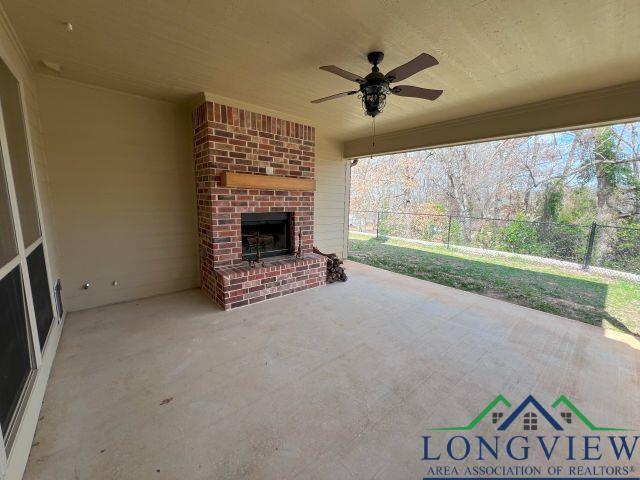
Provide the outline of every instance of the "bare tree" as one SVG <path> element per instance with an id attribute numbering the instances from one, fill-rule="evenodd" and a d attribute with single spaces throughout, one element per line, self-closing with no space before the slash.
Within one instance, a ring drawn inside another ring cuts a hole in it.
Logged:
<path id="1" fill-rule="evenodd" d="M 640 123 L 632 123 L 603 128 L 594 128 L 465 145 L 363 159 L 352 170 L 352 209 L 357 210 L 377 210 L 411 212 L 438 212 L 466 217 L 511 217 L 520 211 L 532 219 L 549 219 L 545 204 L 555 191 L 568 198 L 580 187 L 592 193 L 597 210 L 592 217 L 600 222 L 640 221 Z M 465 235 L 471 235 L 471 220 L 467 218 L 462 221 Z"/>

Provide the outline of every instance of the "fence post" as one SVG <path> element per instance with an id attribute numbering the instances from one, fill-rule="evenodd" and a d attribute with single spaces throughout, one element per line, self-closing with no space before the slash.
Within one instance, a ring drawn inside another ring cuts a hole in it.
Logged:
<path id="1" fill-rule="evenodd" d="M 452 217 L 450 214 L 448 217 L 448 225 L 447 244 L 447 248 L 449 248 L 450 242 L 451 225 L 452 221 Z"/>
<path id="2" fill-rule="evenodd" d="M 596 230 L 597 226 L 596 222 L 593 222 L 590 228 L 587 247 L 584 264 L 583 269 L 588 271 L 591 262 L 595 237 Z"/>
<path id="3" fill-rule="evenodd" d="M 377 213 L 376 228 L 376 239 L 380 238 L 379 237 L 379 229 L 380 217 L 380 213 L 379 211 L 375 213 Z"/>

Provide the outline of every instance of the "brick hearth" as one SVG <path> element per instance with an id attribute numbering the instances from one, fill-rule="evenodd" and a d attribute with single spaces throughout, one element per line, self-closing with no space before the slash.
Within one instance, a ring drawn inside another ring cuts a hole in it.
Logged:
<path id="1" fill-rule="evenodd" d="M 202 290 L 225 310 L 325 284 L 325 259 L 312 253 L 313 239 L 314 191 L 259 190 L 222 187 L 220 175 L 225 171 L 259 174 L 267 174 L 267 167 L 273 168 L 273 175 L 288 177 L 313 179 L 315 175 L 315 132 L 313 127 L 207 101 L 195 109 L 193 114 L 198 223 L 200 250 L 200 274 Z M 301 228 L 303 260 L 297 260 L 292 256 L 265 258 L 265 265 L 252 268 L 242 260 L 241 225 L 241 214 L 249 212 L 288 212 L 292 213 L 294 252 L 298 246 L 298 233 Z"/>

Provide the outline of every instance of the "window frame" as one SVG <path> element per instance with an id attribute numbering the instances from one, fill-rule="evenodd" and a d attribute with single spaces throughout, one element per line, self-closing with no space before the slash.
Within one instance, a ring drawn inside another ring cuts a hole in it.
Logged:
<path id="1" fill-rule="evenodd" d="M 534 412 L 525 412 L 523 419 L 523 429 L 528 431 L 532 431 L 537 430 L 538 422 L 538 415 Z"/>
<path id="2" fill-rule="evenodd" d="M 9 458 L 33 390 L 37 374 L 41 367 L 52 332 L 55 326 L 60 324 L 62 320 L 53 307 L 55 303 L 49 253 L 43 219 L 41 202 L 28 114 L 22 78 L 2 51 L 0 58 L 17 83 L 18 101 L 22 116 L 21 121 L 27 145 L 28 167 L 30 173 L 40 233 L 39 237 L 29 245 L 25 247 L 13 174 L 3 111 L 0 98 L 0 168 L 4 170 L 7 186 L 7 193 L 17 250 L 16 255 L 5 264 L 0 266 L 0 279 L 2 279 L 19 265 L 22 282 L 31 365 L 31 369 L 21 393 L 12 419 L 5 433 L 0 426 L 0 475 L 3 475 L 8 465 Z M 52 322 L 43 345 L 39 341 L 32 293 L 27 262 L 27 258 L 41 243 L 43 246 L 49 296 L 53 312 Z"/>

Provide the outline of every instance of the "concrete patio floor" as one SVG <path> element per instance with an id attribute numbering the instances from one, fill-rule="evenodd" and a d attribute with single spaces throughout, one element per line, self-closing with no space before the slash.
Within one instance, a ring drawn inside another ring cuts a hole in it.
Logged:
<path id="1" fill-rule="evenodd" d="M 548 404 L 565 393 L 597 424 L 640 426 L 640 352 L 637 345 L 605 337 L 603 330 L 574 321 L 347 261 L 349 282 L 315 289 L 225 313 L 210 303 L 198 289 L 69 314 L 45 398 L 25 479 L 264 479 L 423 478 L 422 437 L 434 426 L 465 424 L 499 393 L 518 401 L 531 394 Z"/>

